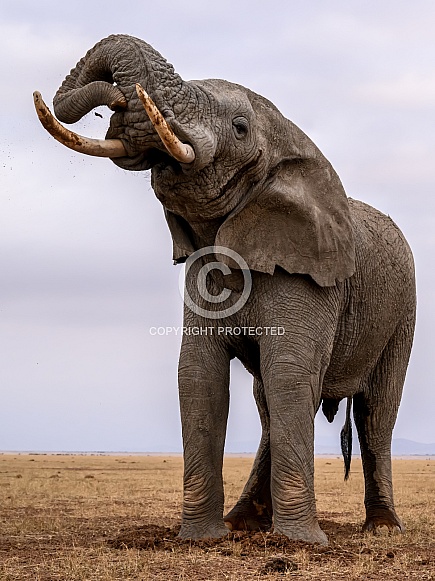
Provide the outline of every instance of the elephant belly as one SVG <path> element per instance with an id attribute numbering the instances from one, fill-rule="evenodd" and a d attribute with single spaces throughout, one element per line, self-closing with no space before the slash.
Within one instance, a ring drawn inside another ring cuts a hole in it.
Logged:
<path id="1" fill-rule="evenodd" d="M 362 313 L 348 313 L 341 322 L 336 336 L 329 364 L 324 376 L 322 388 L 322 397 L 343 398 L 356 393 L 361 390 L 364 383 L 368 376 L 374 368 L 384 348 L 394 331 L 396 324 L 389 325 L 384 322 L 377 323 L 371 308 Z"/>

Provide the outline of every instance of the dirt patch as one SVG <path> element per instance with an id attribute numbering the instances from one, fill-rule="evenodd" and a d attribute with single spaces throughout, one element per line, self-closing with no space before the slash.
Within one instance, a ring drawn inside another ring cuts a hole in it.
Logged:
<path id="1" fill-rule="evenodd" d="M 139 527 L 124 529 L 114 538 L 108 540 L 109 547 L 118 548 L 154 549 L 160 551 L 172 551 L 176 548 L 178 552 L 187 552 L 193 547 L 222 554 L 234 555 L 234 544 L 239 546 L 238 554 L 260 554 L 264 555 L 266 549 L 276 549 L 284 552 L 293 552 L 298 548 L 305 546 L 305 543 L 290 540 L 286 537 L 265 532 L 236 531 L 230 532 L 224 537 L 216 539 L 208 539 L 194 540 L 177 538 L 181 526 L 165 527 L 154 525 L 144 525 Z"/>
<path id="2" fill-rule="evenodd" d="M 181 526 L 165 527 L 151 524 L 132 528 L 122 529 L 116 537 L 110 539 L 106 542 L 111 548 L 124 549 L 148 549 L 181 553 L 189 553 L 193 547 L 208 552 L 213 552 L 225 556 L 264 556 L 275 552 L 285 555 L 290 555 L 300 550 L 308 551 L 313 560 L 319 560 L 324 557 L 328 558 L 351 559 L 358 558 L 359 552 L 353 552 L 333 544 L 326 547 L 318 545 L 310 545 L 301 541 L 290 540 L 286 536 L 267 532 L 237 531 L 230 532 L 224 537 L 217 539 L 208 539 L 194 540 L 177 538 Z M 334 526 L 326 526 L 323 521 L 323 528 L 326 532 Z"/>

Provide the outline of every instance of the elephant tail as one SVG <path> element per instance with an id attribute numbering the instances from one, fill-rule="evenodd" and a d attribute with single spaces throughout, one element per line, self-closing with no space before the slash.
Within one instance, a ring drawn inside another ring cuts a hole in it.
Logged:
<path id="1" fill-rule="evenodd" d="M 352 397 L 348 397 L 347 402 L 345 422 L 342 429 L 340 434 L 341 448 L 344 461 L 345 474 L 344 479 L 347 480 L 349 476 L 350 470 L 352 450 L 352 423 L 351 419 Z"/>

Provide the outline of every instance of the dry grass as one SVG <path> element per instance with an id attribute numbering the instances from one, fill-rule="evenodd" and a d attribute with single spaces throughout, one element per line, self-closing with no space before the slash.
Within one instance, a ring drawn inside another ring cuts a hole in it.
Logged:
<path id="1" fill-rule="evenodd" d="M 330 547 L 324 548 L 286 541 L 283 537 L 264 533 L 234 534 L 223 540 L 194 543 L 177 540 L 176 534 L 180 513 L 182 471 L 182 459 L 177 457 L 137 457 L 34 455 L 6 455 L 0 455 L 0 580 L 70 581 L 159 580 L 214 580 L 325 579 L 339 580 L 364 579 L 435 579 L 434 508 L 435 460 L 394 460 L 394 477 L 397 508 L 407 527 L 406 535 L 364 535 L 359 531 L 363 518 L 363 482 L 360 462 L 354 458 L 350 480 L 344 484 L 341 459 L 316 459 L 316 491 L 320 521 L 330 540 Z M 226 497 L 229 507 L 235 502 L 248 474 L 253 459 L 230 457 L 225 462 Z M 285 572 L 274 571 L 273 566 L 288 568 Z"/>

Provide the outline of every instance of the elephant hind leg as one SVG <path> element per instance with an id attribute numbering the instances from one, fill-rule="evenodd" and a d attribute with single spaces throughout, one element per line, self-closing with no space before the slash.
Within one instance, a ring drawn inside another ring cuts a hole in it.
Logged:
<path id="1" fill-rule="evenodd" d="M 365 483 L 365 499 L 366 519 L 363 527 L 364 531 L 374 531 L 378 527 L 386 525 L 389 529 L 405 530 L 395 511 L 393 497 L 391 458 L 391 446 L 392 434 L 400 401 L 412 344 L 414 325 L 414 318 L 411 316 L 398 326 L 385 348 L 362 393 L 356 394 L 353 399 L 354 405 L 354 417 L 360 443 Z"/>
<path id="2" fill-rule="evenodd" d="M 272 523 L 272 504 L 270 488 L 271 459 L 270 454 L 270 426 L 268 410 L 263 385 L 260 379 L 255 378 L 253 388 L 255 399 L 259 413 L 262 426 L 262 436 L 250 475 L 242 493 L 238 501 L 231 511 L 224 518 L 225 525 L 231 530 L 270 530 Z"/>

